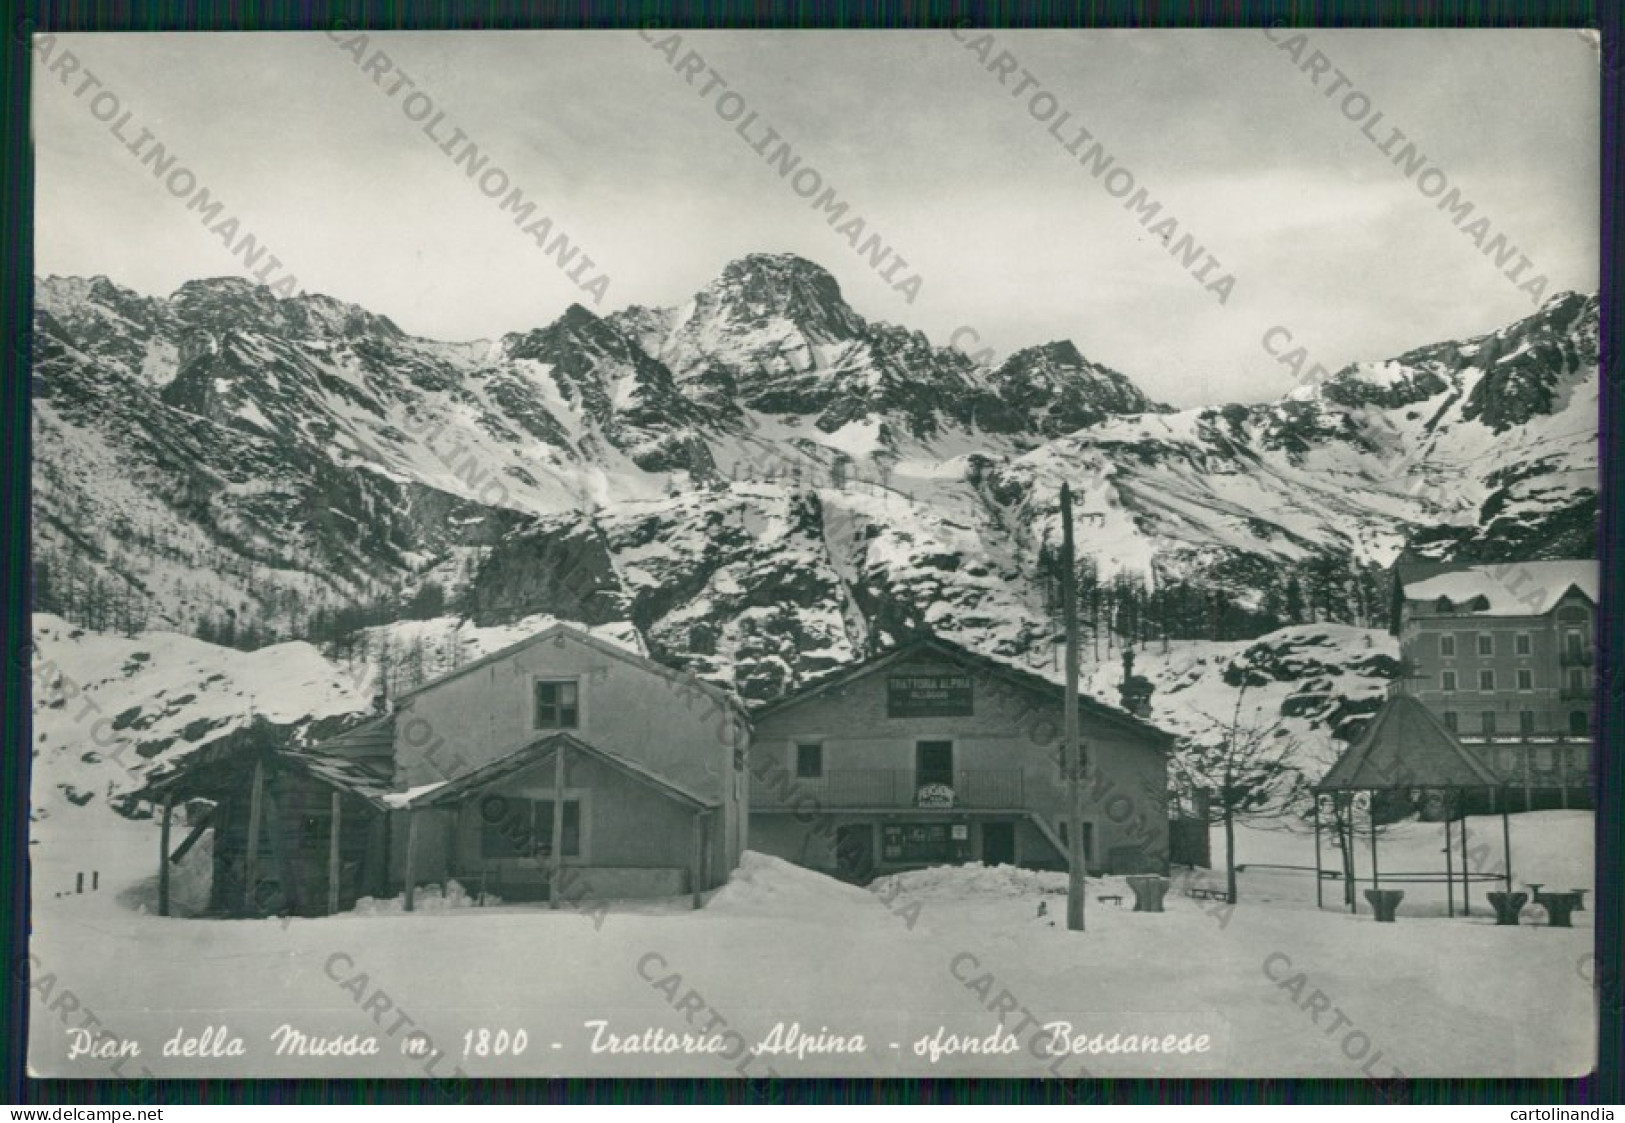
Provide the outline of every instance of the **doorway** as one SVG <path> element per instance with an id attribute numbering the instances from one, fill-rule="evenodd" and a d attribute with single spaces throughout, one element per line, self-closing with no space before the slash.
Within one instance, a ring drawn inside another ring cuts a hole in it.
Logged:
<path id="1" fill-rule="evenodd" d="M 837 827 L 835 847 L 838 876 L 845 880 L 860 882 L 867 881 L 874 872 L 873 827 L 868 824 L 846 824 Z"/>
<path id="2" fill-rule="evenodd" d="M 1014 865 L 1016 860 L 1014 822 L 986 822 L 981 825 L 982 847 L 982 861 L 984 865 Z"/>

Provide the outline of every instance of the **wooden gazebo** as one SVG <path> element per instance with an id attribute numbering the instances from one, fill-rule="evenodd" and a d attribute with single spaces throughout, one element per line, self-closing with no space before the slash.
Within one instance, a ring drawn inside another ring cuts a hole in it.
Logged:
<path id="1" fill-rule="evenodd" d="M 1322 880 L 1320 796 L 1328 794 L 1335 800 L 1349 800 L 1350 809 L 1333 828 L 1341 832 L 1346 823 L 1348 836 L 1339 840 L 1348 855 L 1353 853 L 1354 839 L 1352 801 L 1359 792 L 1369 794 L 1374 817 L 1378 793 L 1439 793 L 1444 805 L 1446 877 L 1450 916 L 1454 916 L 1454 864 L 1451 851 L 1451 823 L 1455 809 L 1460 808 L 1462 899 L 1463 915 L 1470 915 L 1469 887 L 1471 876 L 1467 851 L 1466 795 L 1476 792 L 1487 792 L 1490 808 L 1501 810 L 1506 889 L 1511 892 L 1509 805 L 1504 783 L 1414 696 L 1400 692 L 1391 695 L 1374 719 L 1314 788 L 1317 908 L 1322 904 Z M 1371 834 L 1371 881 L 1373 890 L 1381 890 L 1377 835 L 1374 825 Z M 1348 893 L 1351 912 L 1356 909 L 1352 885 Z"/>

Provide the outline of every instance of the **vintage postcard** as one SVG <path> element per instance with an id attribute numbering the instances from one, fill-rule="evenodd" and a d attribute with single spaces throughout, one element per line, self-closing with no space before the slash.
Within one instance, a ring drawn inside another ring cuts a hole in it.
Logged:
<path id="1" fill-rule="evenodd" d="M 1597 1055 L 1593 821 L 1597 675 L 1599 44 L 1588 31 L 1015 31 L 959 25 L 907 32 L 381 32 L 341 21 L 303 34 L 33 34 L 31 49 L 37 212 L 33 354 L 30 1071 L 37 1076 L 715 1076 L 1360 1077 L 1397 1090 L 1405 1078 L 1583 1075 Z"/>

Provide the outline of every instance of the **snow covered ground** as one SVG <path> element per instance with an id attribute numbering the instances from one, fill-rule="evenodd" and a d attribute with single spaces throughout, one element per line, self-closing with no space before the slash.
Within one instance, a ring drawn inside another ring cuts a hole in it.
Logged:
<path id="1" fill-rule="evenodd" d="M 1495 927 L 1476 887 L 1474 916 L 1447 920 L 1410 885 L 1396 925 L 1329 907 L 1317 912 L 1310 875 L 1244 873 L 1235 909 L 1183 895 L 1193 878 L 1177 877 L 1163 914 L 1136 913 L 1120 878 L 1091 882 L 1085 934 L 1065 930 L 1064 876 L 1001 868 L 919 870 L 859 889 L 754 853 L 698 913 L 681 900 L 610 906 L 601 912 L 509 906 L 245 921 L 160 918 L 143 910 L 157 852 L 151 824 L 124 823 L 102 869 L 102 891 L 83 895 L 36 892 L 30 1064 L 38 1074 L 487 1075 L 1216 1074 L 1362 1076 L 1572 1075 L 1588 1071 L 1595 1051 L 1590 912 L 1578 913 L 1574 930 L 1550 929 L 1534 911 L 1520 928 Z M 1548 812 L 1513 817 L 1514 881 L 1590 886 L 1591 813 Z M 1382 842 L 1387 868 L 1428 869 L 1442 838 L 1436 825 L 1405 824 Z M 1244 832 L 1237 853 L 1244 861 L 1301 864 L 1313 860 L 1308 836 Z M 1491 838 L 1499 860 L 1499 820 L 1472 820 L 1470 842 Z M 138 1048 L 140 1055 L 69 1055 L 73 1045 Z M 1143 1048 L 1153 1037 L 1159 1052 L 1122 1051 L 1127 1038 Z M 1197 873 L 1196 884 L 1219 884 L 1219 870 Z"/>

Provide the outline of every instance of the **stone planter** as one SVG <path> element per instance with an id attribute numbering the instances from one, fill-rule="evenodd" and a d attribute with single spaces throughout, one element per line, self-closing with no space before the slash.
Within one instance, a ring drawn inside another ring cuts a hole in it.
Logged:
<path id="1" fill-rule="evenodd" d="M 1368 889 L 1363 892 L 1374 912 L 1376 921 L 1391 923 L 1395 921 L 1397 908 L 1404 896 L 1404 890 L 1382 890 Z"/>
<path id="2" fill-rule="evenodd" d="M 1572 928 L 1571 915 L 1579 904 L 1579 896 L 1573 893 L 1543 893 L 1536 896 L 1536 903 L 1542 906 L 1547 912 L 1549 927 Z"/>
<path id="3" fill-rule="evenodd" d="M 1169 883 L 1168 879 L 1157 875 L 1136 875 L 1125 878 L 1135 897 L 1134 911 L 1160 913 L 1164 911 L 1163 902 Z"/>
<path id="4" fill-rule="evenodd" d="M 1528 895 L 1520 892 L 1488 892 L 1487 897 L 1495 911 L 1497 925 L 1518 925 L 1521 911 L 1528 901 Z"/>

